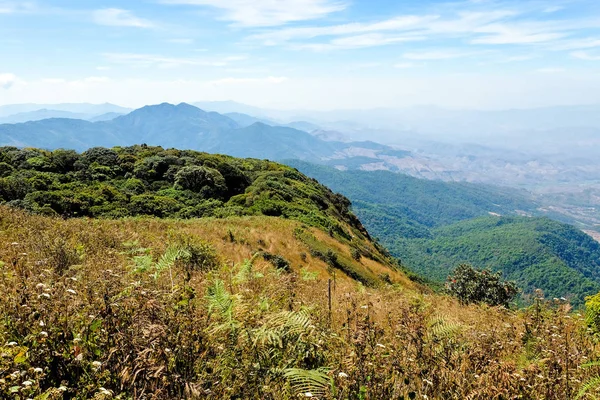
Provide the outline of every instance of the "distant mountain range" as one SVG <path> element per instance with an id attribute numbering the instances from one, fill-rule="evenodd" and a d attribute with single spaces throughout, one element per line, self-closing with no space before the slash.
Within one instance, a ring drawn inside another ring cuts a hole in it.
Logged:
<path id="1" fill-rule="evenodd" d="M 270 120 L 263 120 L 239 113 L 225 115 L 214 112 L 207 112 L 186 103 L 175 105 L 164 103 L 159 105 L 143 107 L 120 117 L 114 112 L 95 117 L 95 122 L 80 119 L 64 118 L 53 118 L 21 123 L 0 125 L 0 145 L 23 147 L 35 146 L 49 149 L 70 148 L 81 150 L 96 146 L 122 146 L 143 143 L 168 147 L 185 148 L 242 157 L 265 158 L 276 160 L 296 158 L 337 165 L 354 164 L 358 165 L 363 161 L 379 162 L 378 155 L 405 157 L 406 152 L 398 152 L 391 147 L 369 142 L 341 142 L 324 140 L 307 132 L 319 127 L 299 121 L 284 127 Z"/>

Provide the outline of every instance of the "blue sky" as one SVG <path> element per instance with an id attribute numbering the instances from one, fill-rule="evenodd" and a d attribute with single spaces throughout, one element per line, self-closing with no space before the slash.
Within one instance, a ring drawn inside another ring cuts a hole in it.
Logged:
<path id="1" fill-rule="evenodd" d="M 423 0 L 105 0 L 0 0 L 0 104 L 31 102 L 112 102 L 133 107 L 149 103 L 231 99 L 260 106 L 315 109 L 390 107 L 429 104 L 455 108 L 518 108 L 565 104 L 600 103 L 600 2 L 596 0 L 477 0 L 455 1 Z"/>

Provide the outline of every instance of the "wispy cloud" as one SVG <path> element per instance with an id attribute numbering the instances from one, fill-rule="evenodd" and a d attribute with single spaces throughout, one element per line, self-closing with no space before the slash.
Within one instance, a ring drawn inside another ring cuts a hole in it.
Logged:
<path id="1" fill-rule="evenodd" d="M 600 54 L 591 54 L 588 52 L 582 51 L 579 51 L 571 53 L 571 56 L 575 58 L 587 61 L 595 61 L 600 60 Z"/>
<path id="2" fill-rule="evenodd" d="M 546 68 L 541 68 L 536 70 L 537 72 L 542 73 L 548 74 L 565 72 L 566 71 L 564 68 L 556 67 L 544 67 Z"/>
<path id="3" fill-rule="evenodd" d="M 321 18 L 329 14 L 345 9 L 347 5 L 343 1 L 329 0 L 288 0 L 284 1 L 278 0 L 161 0 L 161 3 L 200 6 L 207 6 L 219 9 L 223 11 L 222 19 L 233 22 L 235 25 L 248 27 L 275 26 L 283 25 L 291 22 L 311 20 Z"/>
<path id="4" fill-rule="evenodd" d="M 404 63 L 400 63 L 394 64 L 394 68 L 401 69 L 407 69 L 415 67 L 415 64 L 410 62 L 402 62 Z"/>
<path id="5" fill-rule="evenodd" d="M 449 49 L 442 49 L 440 50 L 435 50 L 412 52 L 404 53 L 403 58 L 410 60 L 418 60 L 422 61 L 433 60 L 446 60 L 451 59 L 462 58 L 482 54 L 481 52 L 467 52 L 459 50 Z"/>
<path id="6" fill-rule="evenodd" d="M 7 89 L 8 89 L 16 83 L 17 79 L 16 75 L 15 75 L 11 73 L 0 73 L 0 88 Z"/>
<path id="7" fill-rule="evenodd" d="M 276 84 L 280 84 L 290 79 L 286 77 L 278 77 L 256 78 L 238 78 L 230 77 L 221 79 L 209 81 L 208 84 L 213 85 L 228 85 L 251 84 L 261 83 Z"/>
<path id="8" fill-rule="evenodd" d="M 35 9 L 35 5 L 33 2 L 23 1 L 0 1 L 0 14 L 11 14 L 21 12 L 26 12 L 31 11 Z"/>
<path id="9" fill-rule="evenodd" d="M 134 67 L 145 67 L 172 68 L 186 66 L 224 67 L 234 62 L 247 59 L 246 55 L 225 56 L 219 59 L 210 59 L 174 57 L 170 57 L 159 55 L 131 53 L 107 53 L 103 55 L 112 63 L 126 65 Z"/>
<path id="10" fill-rule="evenodd" d="M 155 26 L 151 21 L 137 17 L 130 11 L 116 8 L 109 8 L 105 9 L 101 9 L 93 11 L 93 18 L 95 23 L 99 25 L 122 27 L 147 28 L 151 28 Z"/>

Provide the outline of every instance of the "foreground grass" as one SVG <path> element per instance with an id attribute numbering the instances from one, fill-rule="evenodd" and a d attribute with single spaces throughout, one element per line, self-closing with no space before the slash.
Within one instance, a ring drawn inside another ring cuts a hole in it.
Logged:
<path id="1" fill-rule="evenodd" d="M 167 221 L 152 219 L 113 220 L 63 220 L 32 216 L 0 206 L 0 292 L 0 397 L 18 399 L 184 399 L 285 399 L 305 397 L 324 399 L 572 399 L 588 376 L 597 372 L 579 366 L 598 357 L 598 346 L 590 338 L 580 316 L 571 313 L 567 305 L 538 300 L 533 308 L 518 312 L 480 306 L 462 307 L 452 299 L 427 292 L 389 265 L 380 262 L 374 249 L 371 258 L 354 256 L 350 245 L 298 222 L 268 217 L 246 217 L 221 220 Z M 328 248 L 346 270 L 358 273 L 373 287 L 362 286 L 319 257 Z M 277 269 L 265 254 L 282 256 L 292 267 Z M 328 278 L 335 276 L 330 299 Z"/>

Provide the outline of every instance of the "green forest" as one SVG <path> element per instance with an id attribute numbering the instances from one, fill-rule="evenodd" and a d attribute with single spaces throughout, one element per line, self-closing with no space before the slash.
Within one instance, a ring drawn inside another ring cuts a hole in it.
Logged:
<path id="1" fill-rule="evenodd" d="M 540 214 L 537 210 L 538 206 L 525 192 L 513 189 L 472 184 L 422 180 L 405 175 L 384 171 L 343 171 L 298 161 L 289 161 L 288 164 L 350 198 L 354 211 L 372 235 L 379 239 L 403 265 L 420 275 L 442 284 L 454 268 L 463 263 L 502 272 L 504 278 L 516 281 L 522 290 L 522 300 L 527 302 L 535 289 L 542 289 L 548 296 L 567 299 L 577 306 L 583 305 L 584 297 L 600 291 L 600 244 L 573 226 L 546 218 L 532 217 Z"/>

